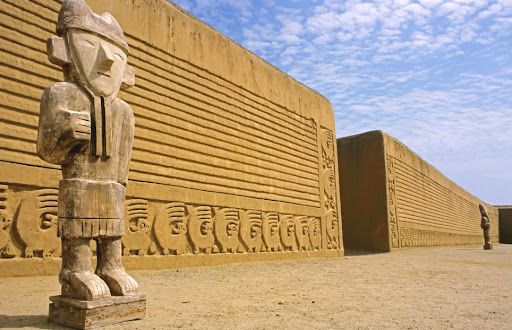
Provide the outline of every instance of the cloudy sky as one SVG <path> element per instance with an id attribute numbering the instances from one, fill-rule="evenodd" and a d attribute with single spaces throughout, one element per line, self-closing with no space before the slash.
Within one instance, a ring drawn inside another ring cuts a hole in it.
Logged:
<path id="1" fill-rule="evenodd" d="M 512 0 L 383 0 L 379 1 L 337 0 L 172 0 L 180 6 L 301 82 L 313 88 L 330 99 L 335 112 L 337 136 L 340 137 L 377 129 L 381 129 L 400 140 L 454 181 L 473 194 L 492 204 L 512 204 Z"/>

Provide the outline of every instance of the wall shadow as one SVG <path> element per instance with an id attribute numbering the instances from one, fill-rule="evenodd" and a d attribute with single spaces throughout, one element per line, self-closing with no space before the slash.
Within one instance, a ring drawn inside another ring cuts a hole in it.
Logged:
<path id="1" fill-rule="evenodd" d="M 379 254 L 390 253 L 388 252 L 383 252 L 367 250 L 351 249 L 345 249 L 344 251 L 344 255 L 347 256 L 359 256 L 370 255 Z"/>
<path id="2" fill-rule="evenodd" d="M 48 329 L 70 329 L 59 325 L 48 321 L 48 315 L 6 315 L 0 314 L 0 328 L 9 328 L 13 329 L 22 328 Z"/>

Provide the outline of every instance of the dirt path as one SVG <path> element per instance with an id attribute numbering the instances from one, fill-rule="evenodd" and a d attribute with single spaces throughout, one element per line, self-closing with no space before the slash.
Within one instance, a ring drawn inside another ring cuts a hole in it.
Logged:
<path id="1" fill-rule="evenodd" d="M 243 264 L 161 271 L 132 271 L 148 295 L 148 312 L 145 319 L 112 326 L 107 329 L 164 329 L 174 328 L 197 329 L 368 329 L 438 329 L 443 328 L 466 329 L 512 329 L 512 245 L 497 245 L 493 251 L 483 251 L 480 246 L 437 248 L 415 248 L 385 254 L 355 255 L 342 258 Z M 0 328 L 28 328 L 61 329 L 47 322 L 48 296 L 58 294 L 59 286 L 56 277 L 0 278 Z"/>

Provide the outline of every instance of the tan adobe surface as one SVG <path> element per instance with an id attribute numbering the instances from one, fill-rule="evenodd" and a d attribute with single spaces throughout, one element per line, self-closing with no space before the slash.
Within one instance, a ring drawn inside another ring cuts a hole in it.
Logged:
<path id="1" fill-rule="evenodd" d="M 357 135 L 337 139 L 341 190 L 344 244 L 346 249 L 363 249 L 377 251 L 389 251 L 395 248 L 407 247 L 467 244 L 484 243 L 483 233 L 480 227 L 481 216 L 479 210 L 480 202 L 487 208 L 491 226 L 490 231 L 491 242 L 495 243 L 498 239 L 498 210 L 475 197 L 450 180 L 399 141 L 381 131 L 372 131 Z"/>
<path id="2" fill-rule="evenodd" d="M 110 12 L 120 23 L 130 48 L 129 64 L 136 70 L 136 86 L 118 96 L 131 106 L 135 115 L 135 136 L 126 195 L 124 250 L 127 268 L 156 268 L 225 263 L 224 262 L 342 255 L 339 194 L 333 111 L 329 102 L 322 96 L 299 83 L 203 23 L 164 0 L 91 0 L 87 2 L 95 12 Z M 40 98 L 45 87 L 62 79 L 60 68 L 49 63 L 46 54 L 46 40 L 54 34 L 60 2 L 40 0 L 5 0 L 0 3 L 0 164 L 0 275 L 55 274 L 59 267 L 60 244 L 57 235 L 57 187 L 61 176 L 59 167 L 40 160 L 35 153 Z"/>
<path id="3" fill-rule="evenodd" d="M 509 329 L 512 322 L 512 304 L 510 304 L 512 289 L 512 245 L 496 244 L 493 250 L 485 252 L 479 244 L 467 246 L 402 249 L 384 254 L 348 255 L 342 258 L 326 258 L 272 262 L 245 263 L 174 270 L 154 270 L 130 271 L 147 294 L 147 315 L 143 320 L 111 326 L 104 330 L 152 329 L 344 329 Z M 59 286 L 54 276 L 26 278 L 23 282 L 17 277 L 1 278 L 2 296 L 0 300 L 0 327 L 19 329 L 63 329 L 47 322 L 48 293 L 58 293 Z"/>

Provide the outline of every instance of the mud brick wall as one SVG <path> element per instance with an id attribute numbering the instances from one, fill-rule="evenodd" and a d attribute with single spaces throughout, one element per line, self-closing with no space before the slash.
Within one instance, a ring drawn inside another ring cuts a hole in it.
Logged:
<path id="1" fill-rule="evenodd" d="M 129 64 L 136 68 L 136 86 L 119 96 L 133 107 L 136 118 L 135 137 L 126 202 L 126 234 L 123 240 L 125 263 L 129 268 L 159 268 L 241 261 L 342 255 L 338 177 L 333 111 L 327 99 L 299 83 L 205 24 L 164 0 L 88 0 L 88 4 L 98 13 L 108 11 L 118 20 L 124 31 L 130 47 Z M 0 8 L 0 275 L 55 274 L 59 268 L 60 242 L 56 236 L 55 219 L 60 169 L 37 158 L 35 146 L 40 97 L 47 86 L 64 78 L 59 67 L 49 64 L 46 53 L 46 39 L 55 34 L 55 22 L 62 2 L 54 0 L 1 0 Z"/>
<path id="2" fill-rule="evenodd" d="M 472 244 L 483 244 L 483 232 L 480 226 L 481 217 L 478 206 L 481 202 L 487 208 L 491 224 L 491 242 L 498 242 L 498 209 L 483 202 L 464 190 L 433 167 L 396 139 L 380 131 L 372 131 L 363 134 L 337 139 L 342 204 L 343 236 L 346 249 L 360 249 L 384 252 L 403 247 Z"/>
<path id="3" fill-rule="evenodd" d="M 512 244 L 512 205 L 507 205 L 505 206 L 496 206 L 499 211 L 499 239 L 500 243 Z"/>

